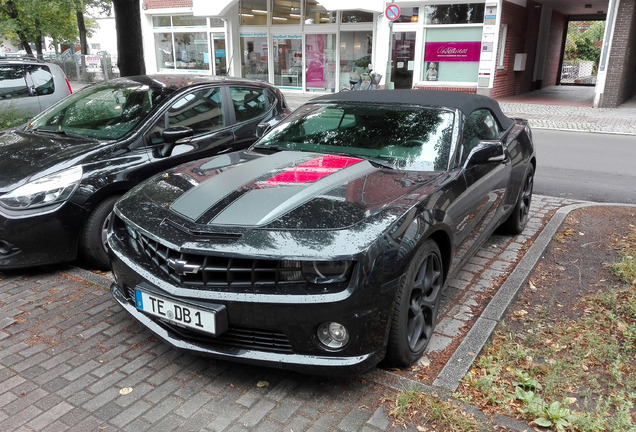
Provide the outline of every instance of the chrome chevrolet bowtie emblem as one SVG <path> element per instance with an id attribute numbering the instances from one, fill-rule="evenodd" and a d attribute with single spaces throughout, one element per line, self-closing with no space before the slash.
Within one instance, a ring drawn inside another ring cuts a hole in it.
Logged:
<path id="1" fill-rule="evenodd" d="M 170 258 L 167 260 L 167 264 L 176 274 L 181 275 L 194 274 L 198 273 L 202 266 L 195 264 L 190 264 L 185 260 Z"/>

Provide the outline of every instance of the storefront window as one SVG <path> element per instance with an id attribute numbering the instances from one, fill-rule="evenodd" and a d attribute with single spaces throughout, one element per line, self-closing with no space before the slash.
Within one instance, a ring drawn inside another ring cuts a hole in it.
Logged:
<path id="1" fill-rule="evenodd" d="M 169 16 L 154 16 L 152 19 L 154 28 L 169 27 L 171 27 L 171 17 Z"/>
<path id="2" fill-rule="evenodd" d="M 342 11 L 342 23 L 366 23 L 373 22 L 373 12 L 358 11 L 354 10 L 347 11 Z"/>
<path id="3" fill-rule="evenodd" d="M 210 71 L 207 33 L 203 32 L 193 32 L 181 33 L 175 32 L 174 37 L 175 55 L 176 59 L 175 66 L 176 69 L 206 71 Z"/>
<path id="4" fill-rule="evenodd" d="M 206 27 L 207 23 L 206 22 L 206 18 L 202 17 L 186 16 L 173 16 L 173 27 Z"/>
<path id="5" fill-rule="evenodd" d="M 305 5 L 305 24 L 327 24 L 336 22 L 336 12 L 331 12 L 326 9 L 316 0 L 306 0 Z"/>
<path id="6" fill-rule="evenodd" d="M 478 78 L 482 31 L 482 27 L 465 28 L 458 29 L 449 28 L 437 29 L 427 29 L 424 52 L 424 64 L 420 80 L 427 81 L 462 82 L 476 83 Z"/>
<path id="7" fill-rule="evenodd" d="M 333 91 L 335 88 L 335 34 L 310 34 L 306 36 L 306 89 L 309 91 Z"/>
<path id="8" fill-rule="evenodd" d="M 242 33 L 240 38 L 241 40 L 243 76 L 250 79 L 258 79 L 268 81 L 268 46 L 266 33 Z"/>
<path id="9" fill-rule="evenodd" d="M 274 1 L 273 9 L 272 22 L 273 25 L 286 24 L 300 24 L 301 16 L 300 4 L 300 0 L 293 1 L 280 2 Z"/>
<path id="10" fill-rule="evenodd" d="M 246 0 L 240 2 L 240 15 L 239 17 L 241 25 L 267 25 L 267 0 Z"/>
<path id="11" fill-rule="evenodd" d="M 483 23 L 484 19 L 485 3 L 469 3 L 467 4 L 430 5 L 424 6 L 424 24 L 466 24 Z"/>
<path id="12" fill-rule="evenodd" d="M 340 86 L 348 86 L 350 80 L 359 80 L 362 72 L 368 72 L 371 59 L 373 40 L 372 30 L 367 31 L 357 31 L 353 32 L 345 31 L 341 32 L 340 39 Z"/>
<path id="13" fill-rule="evenodd" d="M 273 35 L 274 61 L 274 84 L 283 87 L 302 88 L 302 73 L 303 69 L 302 52 L 302 35 L 298 34 L 292 35 Z"/>
<path id="14" fill-rule="evenodd" d="M 155 41 L 155 47 L 157 66 L 157 70 L 160 71 L 172 70 L 175 66 L 174 59 L 174 54 L 172 42 L 172 33 L 155 33 L 154 37 Z"/>
<path id="15" fill-rule="evenodd" d="M 418 22 L 419 16 L 419 7 L 400 7 L 400 15 L 395 22 Z"/>

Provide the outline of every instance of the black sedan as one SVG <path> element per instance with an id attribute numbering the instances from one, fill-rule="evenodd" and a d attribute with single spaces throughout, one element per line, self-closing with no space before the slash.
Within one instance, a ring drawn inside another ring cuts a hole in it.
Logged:
<path id="1" fill-rule="evenodd" d="M 525 120 L 506 118 L 495 101 L 483 96 L 419 90 L 343 92 L 317 98 L 299 108 L 247 151 L 228 154 L 180 166 L 155 177 L 132 190 L 116 204 L 109 236 L 114 282 L 110 290 L 119 304 L 146 327 L 173 346 L 219 358 L 269 365 L 311 373 L 361 373 L 384 359 L 387 364 L 405 366 L 417 361 L 430 340 L 437 317 L 443 285 L 499 226 L 513 234 L 522 232 L 528 218 L 536 160 L 530 129 Z"/>
<path id="2" fill-rule="evenodd" d="M 219 77 L 176 75 L 152 75 L 117 79 L 92 86 L 72 95 L 32 120 L 28 125 L 0 133 L 0 270 L 71 261 L 79 254 L 91 265 L 98 268 L 109 268 L 105 228 L 114 203 L 124 193 L 141 181 L 157 173 L 185 162 L 222 153 L 245 149 L 255 141 L 258 124 L 262 122 L 273 124 L 289 113 L 284 97 L 277 88 L 265 83 Z"/>

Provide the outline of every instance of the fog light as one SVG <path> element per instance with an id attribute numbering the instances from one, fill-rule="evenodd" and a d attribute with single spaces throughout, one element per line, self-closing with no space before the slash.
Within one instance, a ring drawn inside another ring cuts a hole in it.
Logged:
<path id="1" fill-rule="evenodd" d="M 317 332 L 318 338 L 322 344 L 331 349 L 339 349 L 345 346 L 349 340 L 349 332 L 343 325 L 336 322 L 328 322 L 320 325 Z"/>

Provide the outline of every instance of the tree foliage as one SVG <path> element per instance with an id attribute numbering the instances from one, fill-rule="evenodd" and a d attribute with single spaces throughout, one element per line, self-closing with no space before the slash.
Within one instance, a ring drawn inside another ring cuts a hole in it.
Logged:
<path id="1" fill-rule="evenodd" d="M 604 35 L 605 21 L 573 21 L 568 24 L 564 61 L 573 62 L 577 60 L 588 60 L 597 63 L 600 57 L 601 45 Z"/>
<path id="2" fill-rule="evenodd" d="M 31 44 L 35 44 L 37 55 L 41 56 L 43 51 L 51 48 L 44 46 L 44 38 L 47 36 L 52 38 L 55 46 L 60 43 L 69 43 L 76 42 L 83 32 L 84 43 L 96 24 L 92 20 L 83 18 L 88 8 L 103 11 L 110 11 L 110 0 L 0 0 L 0 36 L 23 48 L 29 54 L 33 54 Z"/>

